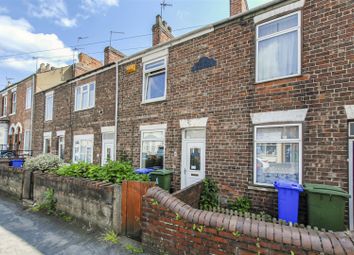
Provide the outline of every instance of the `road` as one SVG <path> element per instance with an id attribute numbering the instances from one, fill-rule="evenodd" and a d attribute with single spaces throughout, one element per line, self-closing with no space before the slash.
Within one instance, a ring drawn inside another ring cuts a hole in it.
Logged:
<path id="1" fill-rule="evenodd" d="M 33 255 L 46 254 L 50 255 L 59 254 L 67 255 L 74 254 L 98 254 L 116 254 L 132 254 L 125 248 L 128 243 L 139 248 L 139 243 L 124 237 L 120 237 L 120 242 L 116 245 L 107 244 L 100 241 L 101 232 L 93 232 L 89 233 L 80 225 L 76 223 L 68 223 L 59 218 L 29 211 L 24 210 L 20 204 L 14 200 L 7 198 L 4 194 L 0 194 L 0 255 Z"/>

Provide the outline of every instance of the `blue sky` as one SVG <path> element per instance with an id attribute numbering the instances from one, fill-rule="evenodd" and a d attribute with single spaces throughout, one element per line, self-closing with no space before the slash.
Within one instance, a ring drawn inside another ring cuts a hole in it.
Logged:
<path id="1" fill-rule="evenodd" d="M 89 54 L 102 61 L 104 47 L 108 45 L 110 30 L 124 32 L 124 34 L 114 34 L 112 46 L 128 55 L 151 46 L 151 27 L 155 20 L 155 16 L 160 13 L 160 0 L 1 0 L 0 5 L 0 88 L 4 87 L 7 82 L 7 78 L 13 78 L 12 82 L 19 81 L 34 72 L 36 65 L 36 60 L 32 57 L 37 57 L 39 63 L 48 62 L 55 66 L 62 66 L 73 62 L 73 48 L 77 47 L 81 51 Z M 173 35 L 180 35 L 203 25 L 228 17 L 229 13 L 229 0 L 168 0 L 174 6 L 165 8 L 164 18 L 174 31 Z M 247 0 L 250 9 L 270 1 L 268 0 Z M 78 41 L 79 37 L 85 38 Z"/>

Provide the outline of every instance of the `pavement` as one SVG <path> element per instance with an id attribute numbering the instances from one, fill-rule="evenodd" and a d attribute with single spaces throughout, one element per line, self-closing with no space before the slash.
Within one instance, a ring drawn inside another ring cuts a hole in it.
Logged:
<path id="1" fill-rule="evenodd" d="M 123 237 L 119 237 L 119 243 L 115 245 L 105 243 L 99 240 L 103 232 L 96 231 L 96 232 L 91 231 L 76 222 L 69 223 L 60 218 L 53 216 L 48 216 L 42 213 L 24 210 L 19 201 L 12 200 L 1 193 L 0 196 L 0 255 L 33 255 L 46 254 L 50 255 L 59 254 L 67 255 L 76 254 L 83 254 L 87 255 L 94 254 L 102 254 L 106 255 L 115 254 L 120 254 L 124 255 L 129 254 L 138 254 L 126 250 L 127 243 L 136 247 L 141 247 L 139 242 Z"/>

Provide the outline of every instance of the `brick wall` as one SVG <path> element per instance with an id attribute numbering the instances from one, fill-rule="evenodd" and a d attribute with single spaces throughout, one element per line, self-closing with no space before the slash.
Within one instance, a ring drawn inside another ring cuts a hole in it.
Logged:
<path id="1" fill-rule="evenodd" d="M 102 144 L 101 127 L 110 126 L 114 126 L 115 112 L 115 88 L 116 84 L 115 75 L 115 67 L 100 73 L 94 74 L 76 81 L 62 84 L 53 88 L 54 94 L 53 121 L 44 121 L 44 114 L 45 94 L 47 91 L 35 94 L 35 100 L 34 128 L 33 137 L 33 148 L 40 153 L 43 151 L 43 132 L 52 131 L 52 141 L 51 152 L 57 155 L 57 149 L 58 139 L 56 135 L 56 131 L 65 130 L 65 161 L 72 161 L 72 150 L 73 136 L 83 134 L 94 134 L 94 144 L 93 159 L 94 163 L 101 163 Z M 95 107 L 90 109 L 78 111 L 74 111 L 75 93 L 75 87 L 86 84 L 95 81 L 96 87 Z"/>
<path id="2" fill-rule="evenodd" d="M 196 183 L 186 188 L 181 190 L 174 193 L 173 192 L 173 196 L 179 199 L 185 203 L 193 207 L 194 208 L 198 208 L 199 206 L 200 195 L 201 195 L 203 187 L 203 181 Z"/>
<path id="3" fill-rule="evenodd" d="M 131 159 L 137 168 L 140 164 L 140 125 L 167 123 L 165 142 L 165 167 L 174 170 L 173 187 L 177 191 L 180 187 L 182 131 L 178 120 L 185 119 L 208 117 L 206 132 L 206 175 L 218 181 L 223 196 L 227 198 L 243 195 L 251 197 L 255 210 L 264 210 L 276 217 L 277 196 L 274 190 L 253 185 L 253 128 L 250 117 L 250 113 L 309 108 L 303 127 L 303 182 L 325 183 L 342 187 L 348 191 L 347 143 L 348 125 L 343 105 L 354 104 L 353 81 L 353 67 L 351 56 L 353 52 L 352 17 L 353 5 L 348 1 L 321 1 L 307 0 L 302 11 L 303 32 L 302 59 L 302 75 L 294 78 L 255 84 L 255 26 L 252 14 L 216 26 L 215 31 L 169 48 L 166 101 L 147 104 L 141 104 L 142 92 L 142 66 L 141 59 L 134 60 L 119 69 L 119 118 L 118 151 L 123 152 Z M 217 60 L 217 66 L 193 73 L 191 69 L 201 56 L 206 56 Z M 137 65 L 137 72 L 129 74 L 125 72 L 126 66 L 133 63 Z M 286 4 L 282 2 L 278 6 Z"/>
<path id="4" fill-rule="evenodd" d="M 142 225 L 143 233 L 142 243 L 147 249 L 155 254 L 224 254 L 295 254 L 354 254 L 353 232 L 339 232 L 333 233 L 269 223 L 252 219 L 198 210 L 193 208 L 159 188 L 150 188 L 143 199 L 143 221 Z M 177 213 L 182 218 L 176 217 Z"/>
<path id="5" fill-rule="evenodd" d="M 121 216 L 121 189 L 119 185 L 102 182 L 96 182 L 85 179 L 57 176 L 57 175 L 34 172 L 33 193 L 33 200 L 38 203 L 42 201 L 44 192 L 51 188 L 54 190 L 54 196 L 57 202 L 56 205 L 56 209 L 66 213 L 88 224 L 104 229 L 112 229 L 120 233 L 121 229 L 120 214 Z"/>
<path id="6" fill-rule="evenodd" d="M 2 160 L 0 167 L 0 190 L 10 195 L 20 199 L 22 198 L 23 181 L 24 175 L 22 170 L 10 168 L 8 165 L 8 160 L 5 160 L 5 162 Z"/>

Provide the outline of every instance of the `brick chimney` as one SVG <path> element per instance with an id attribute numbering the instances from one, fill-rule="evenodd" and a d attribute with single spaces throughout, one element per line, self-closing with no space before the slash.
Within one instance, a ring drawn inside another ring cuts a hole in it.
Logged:
<path id="1" fill-rule="evenodd" d="M 230 16 L 233 16 L 239 14 L 248 10 L 248 7 L 247 0 L 230 0 Z"/>
<path id="2" fill-rule="evenodd" d="M 79 62 L 74 65 L 74 77 L 78 76 L 85 73 L 98 68 L 102 66 L 102 63 L 98 60 L 86 54 L 82 53 L 81 52 L 78 56 Z"/>
<path id="3" fill-rule="evenodd" d="M 104 50 L 104 65 L 118 61 L 125 57 L 125 55 L 121 52 L 117 50 L 110 46 L 107 46 Z"/>
<path id="4" fill-rule="evenodd" d="M 168 25 L 166 21 L 163 21 L 161 16 L 157 14 L 156 18 L 156 22 L 153 26 L 152 29 L 153 39 L 152 37 L 153 42 L 153 46 L 166 42 L 172 39 L 173 38 L 172 31 L 171 27 L 169 26 Z"/>

